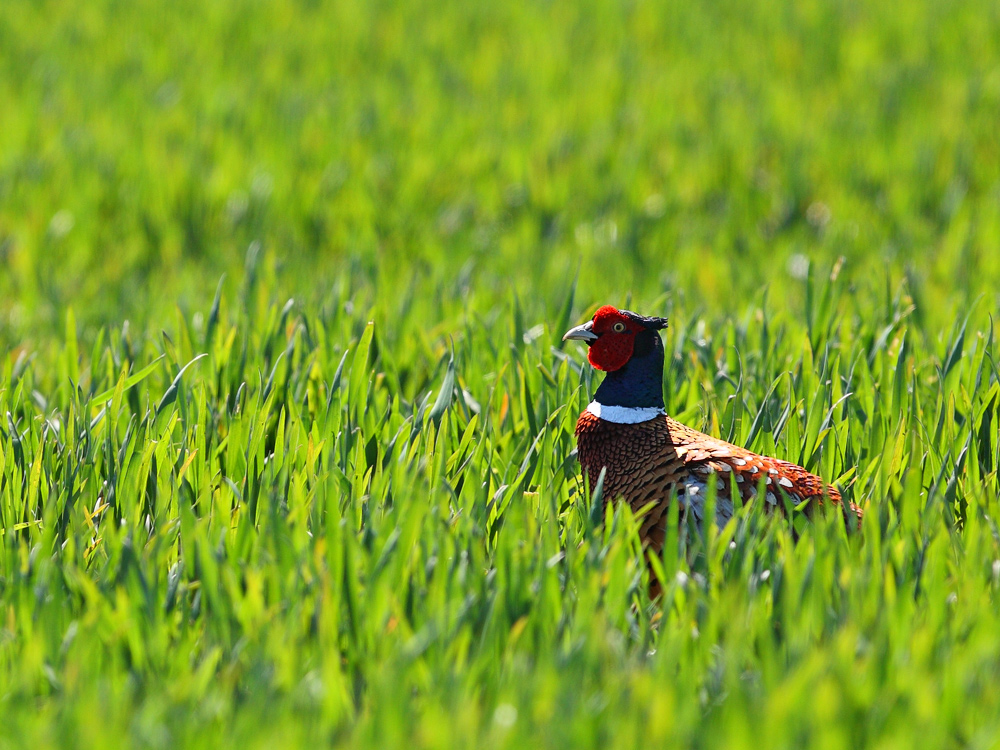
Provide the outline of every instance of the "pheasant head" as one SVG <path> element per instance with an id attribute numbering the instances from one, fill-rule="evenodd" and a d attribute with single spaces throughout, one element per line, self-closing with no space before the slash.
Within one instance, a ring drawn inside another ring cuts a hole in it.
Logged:
<path id="1" fill-rule="evenodd" d="M 589 344 L 588 359 L 592 366 L 608 374 L 595 394 L 594 403 L 606 407 L 620 407 L 662 410 L 664 406 L 662 384 L 664 349 L 658 331 L 667 326 L 666 318 L 641 316 L 633 312 L 606 305 L 598 309 L 591 320 L 570 330 L 564 335 L 563 340 L 581 340 Z"/>

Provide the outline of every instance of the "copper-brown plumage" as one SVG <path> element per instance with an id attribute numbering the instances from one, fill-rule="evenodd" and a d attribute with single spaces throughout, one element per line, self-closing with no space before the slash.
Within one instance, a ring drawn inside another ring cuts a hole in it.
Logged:
<path id="1" fill-rule="evenodd" d="M 783 508 L 783 493 L 795 504 L 807 502 L 809 508 L 827 501 L 840 505 L 841 496 L 837 489 L 795 464 L 763 456 L 692 429 L 664 415 L 636 424 L 620 424 L 603 420 L 586 410 L 578 420 L 576 431 L 579 460 L 593 490 L 602 469 L 606 472 L 602 491 L 605 498 L 627 502 L 636 512 L 646 508 L 640 531 L 643 542 L 658 553 L 665 537 L 668 504 L 673 498 L 702 521 L 702 509 L 709 482 L 716 483 L 716 518 L 723 523 L 733 515 L 732 488 L 735 481 L 736 491 L 743 502 L 765 502 L 769 508 Z M 861 511 L 853 502 L 850 507 L 860 523 Z"/>

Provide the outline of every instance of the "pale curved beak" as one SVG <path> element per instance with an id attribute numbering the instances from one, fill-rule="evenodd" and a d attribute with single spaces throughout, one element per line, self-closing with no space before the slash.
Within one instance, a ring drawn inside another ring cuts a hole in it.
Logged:
<path id="1" fill-rule="evenodd" d="M 566 332 L 562 338 L 563 341 L 572 340 L 581 340 L 589 343 L 597 340 L 598 336 L 593 333 L 593 321 L 589 321 L 581 325 L 573 328 Z"/>

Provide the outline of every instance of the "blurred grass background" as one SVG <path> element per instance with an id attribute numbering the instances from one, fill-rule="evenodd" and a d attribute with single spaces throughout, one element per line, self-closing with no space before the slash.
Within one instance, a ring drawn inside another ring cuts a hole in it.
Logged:
<path id="1" fill-rule="evenodd" d="M 702 308 L 734 313 L 767 288 L 773 306 L 801 313 L 803 260 L 825 267 L 844 255 L 848 274 L 867 288 L 899 283 L 907 271 L 930 313 L 952 316 L 982 292 L 996 308 L 1000 233 L 1000 8 L 980 0 L 888 6 L 851 2 L 657 4 L 648 2 L 421 3 L 234 0 L 215 2 L 9 0 L 0 11 L 0 234 L 0 318 L 8 341 L 56 321 L 69 304 L 85 322 L 151 321 L 177 304 L 190 311 L 212 292 L 223 271 L 234 285 L 250 242 L 263 243 L 282 294 L 313 296 L 347 278 L 360 303 L 391 306 L 401 286 L 439 299 L 427 322 L 452 319 L 469 297 L 480 309 L 507 301 L 512 290 L 539 316 L 558 287 L 579 270 L 582 298 L 598 302 L 630 291 L 639 299 L 674 290 Z"/>
<path id="2" fill-rule="evenodd" d="M 873 4 L 827 0 L 678 3 L 542 0 L 526 3 L 125 0 L 4 0 L 0 15 L 0 747 L 242 746 L 463 747 L 996 747 L 1000 731 L 1000 481 L 1000 381 L 993 328 L 1000 295 L 1000 6 L 986 0 Z M 597 382 L 578 348 L 559 346 L 559 334 L 604 302 L 668 316 L 667 409 L 691 425 L 820 472 L 866 508 L 864 529 L 849 539 L 837 518 L 780 523 L 749 507 L 724 529 L 685 529 L 666 546 L 664 600 L 650 603 L 632 517 L 592 508 L 571 456 L 574 422 Z"/>

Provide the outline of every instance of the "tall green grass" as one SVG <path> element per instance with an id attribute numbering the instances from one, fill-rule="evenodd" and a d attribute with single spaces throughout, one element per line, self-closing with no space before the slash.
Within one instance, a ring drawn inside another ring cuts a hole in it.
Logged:
<path id="1" fill-rule="evenodd" d="M 993 322 L 1000 299 L 999 9 L 984 1 L 880 9 L 845 3 L 656 6 L 648 3 L 552 3 L 94 2 L 12 0 L 0 6 L 0 122 L 0 746 L 631 747 L 994 747 L 1000 734 L 1000 481 L 1000 382 Z M 672 416 L 752 449 L 798 462 L 837 484 L 867 511 L 860 534 L 848 534 L 837 517 L 774 519 L 749 506 L 724 528 L 677 527 L 662 557 L 663 599 L 652 603 L 631 514 L 597 507 L 578 478 L 572 427 L 598 381 L 579 348 L 560 343 L 561 332 L 607 302 L 669 317 L 664 394 Z"/>

